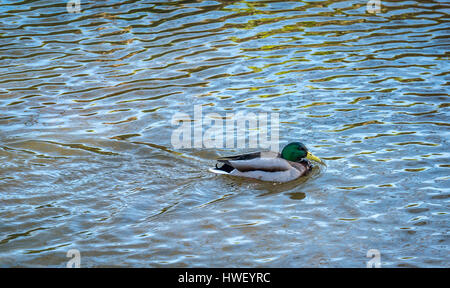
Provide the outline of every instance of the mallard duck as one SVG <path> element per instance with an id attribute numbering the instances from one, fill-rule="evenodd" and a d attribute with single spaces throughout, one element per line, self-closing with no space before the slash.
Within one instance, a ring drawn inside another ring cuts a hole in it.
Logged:
<path id="1" fill-rule="evenodd" d="M 219 167 L 217 163 L 215 168 L 209 170 L 214 173 L 258 179 L 263 181 L 282 182 L 289 182 L 307 174 L 312 168 L 312 164 L 307 160 L 311 160 L 322 164 L 326 164 L 320 159 L 309 152 L 305 145 L 299 142 L 292 142 L 285 146 L 281 153 L 274 152 L 270 151 L 266 152 L 258 152 L 221 158 L 216 160 L 223 165 Z"/>

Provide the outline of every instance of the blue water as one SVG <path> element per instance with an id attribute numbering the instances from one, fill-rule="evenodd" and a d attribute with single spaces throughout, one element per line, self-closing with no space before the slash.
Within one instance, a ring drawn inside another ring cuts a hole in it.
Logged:
<path id="1" fill-rule="evenodd" d="M 378 249 L 382 267 L 449 267 L 449 135 L 448 54 L 449 4 L 445 1 L 382 1 L 381 13 L 368 14 L 365 1 L 100 1 L 81 0 L 80 13 L 68 13 L 65 1 L 5 1 L 0 7 L 0 267 L 67 267 L 69 249 L 79 250 L 83 267 L 366 267 L 368 249 Z M 170 119 L 178 112 L 194 115 L 194 105 L 202 105 L 203 111 L 225 117 L 227 113 L 280 113 L 280 148 L 288 142 L 301 141 L 328 165 L 312 175 L 295 183 L 275 184 L 218 176 L 208 172 L 216 157 L 246 152 L 252 149 L 174 148 L 170 139 L 175 128 Z"/>

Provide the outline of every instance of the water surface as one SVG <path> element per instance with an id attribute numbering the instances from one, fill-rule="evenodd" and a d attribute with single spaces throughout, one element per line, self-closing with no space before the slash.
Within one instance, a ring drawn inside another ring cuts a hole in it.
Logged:
<path id="1" fill-rule="evenodd" d="M 365 1 L 81 1 L 80 13 L 68 13 L 64 1 L 11 1 L 2 2 L 0 19 L 0 267 L 66 267 L 68 249 L 79 249 L 83 267 L 366 267 L 368 249 L 379 249 L 382 267 L 449 267 L 449 138 L 448 53 L 449 5 L 444 1 L 383 1 L 381 14 L 367 14 Z M 216 157 L 243 152 L 239 149 L 174 149 L 171 144 L 172 116 L 179 112 L 192 114 L 195 105 L 201 105 L 205 113 L 280 113 L 280 147 L 291 141 L 302 141 L 329 165 L 308 179 L 281 185 L 221 177 L 208 172 Z"/>

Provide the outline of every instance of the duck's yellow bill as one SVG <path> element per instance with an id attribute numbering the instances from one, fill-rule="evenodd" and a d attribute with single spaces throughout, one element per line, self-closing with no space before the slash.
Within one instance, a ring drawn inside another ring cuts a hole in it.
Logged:
<path id="1" fill-rule="evenodd" d="M 307 152 L 307 154 L 306 158 L 313 161 L 317 162 L 321 164 L 326 165 L 320 158 L 316 156 L 309 152 Z"/>

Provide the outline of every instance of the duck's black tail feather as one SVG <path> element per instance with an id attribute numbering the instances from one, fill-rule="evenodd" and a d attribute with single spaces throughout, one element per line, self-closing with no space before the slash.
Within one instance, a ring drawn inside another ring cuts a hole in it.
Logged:
<path id="1" fill-rule="evenodd" d="M 235 168 L 230 165 L 226 163 L 223 163 L 223 165 L 219 167 L 218 168 L 218 164 L 216 162 L 215 168 L 216 170 L 220 170 L 225 172 L 228 173 L 229 173 L 235 169 Z"/>

